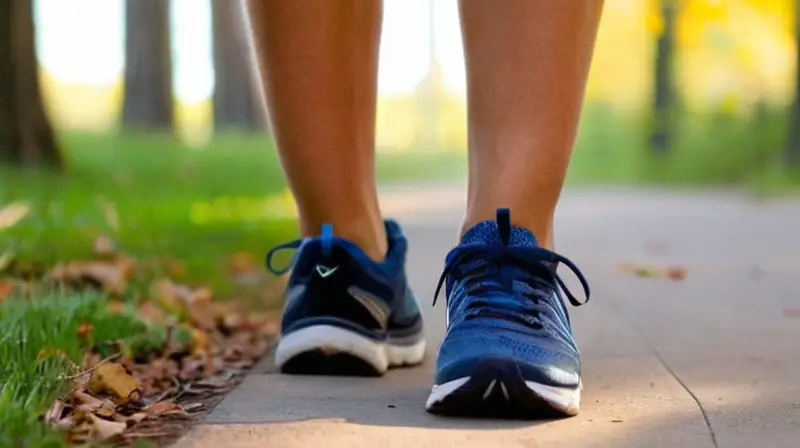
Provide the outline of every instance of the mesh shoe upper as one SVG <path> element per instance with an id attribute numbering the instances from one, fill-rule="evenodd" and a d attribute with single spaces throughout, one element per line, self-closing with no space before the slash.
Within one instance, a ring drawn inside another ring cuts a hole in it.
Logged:
<path id="1" fill-rule="evenodd" d="M 580 355 L 573 338 L 568 312 L 558 289 L 563 289 L 572 304 L 580 305 L 555 272 L 556 263 L 562 263 L 574 271 L 583 285 L 587 300 L 589 296 L 588 285 L 578 269 L 566 258 L 539 247 L 533 234 L 526 229 L 511 226 L 508 211 L 500 209 L 497 221 L 487 221 L 477 224 L 464 235 L 460 244 L 447 255 L 446 266 L 439 285 L 446 283 L 448 330 L 439 352 L 435 383 L 440 384 L 470 376 L 477 361 L 488 358 L 500 358 L 516 362 L 526 380 L 552 386 L 575 387 L 580 383 Z"/>

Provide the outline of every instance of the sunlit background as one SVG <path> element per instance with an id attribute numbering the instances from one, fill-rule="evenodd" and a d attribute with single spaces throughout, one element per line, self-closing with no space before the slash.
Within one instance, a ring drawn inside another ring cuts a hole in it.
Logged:
<path id="1" fill-rule="evenodd" d="M 756 113 L 760 104 L 773 109 L 787 109 L 794 92 L 795 42 L 792 0 L 690 0 L 682 2 L 675 28 L 675 77 L 682 108 L 703 115 L 723 114 L 745 119 Z M 419 97 L 433 91 L 439 124 L 429 150 L 461 150 L 465 147 L 464 74 L 456 0 L 388 0 L 385 7 L 383 46 L 381 51 L 379 149 L 405 150 L 418 149 L 419 119 Z M 36 4 L 37 42 L 47 100 L 54 121 L 61 129 L 107 131 L 116 128 L 122 97 L 125 17 L 123 0 L 37 0 Z M 587 120 L 592 121 L 591 106 L 600 104 L 622 114 L 646 114 L 653 100 L 655 41 L 665 28 L 658 0 L 607 0 L 587 95 Z M 208 0 L 173 0 L 171 6 L 173 73 L 177 110 L 177 125 L 183 136 L 208 135 L 211 124 L 211 96 L 215 85 L 211 46 L 211 8 Z M 434 90 L 424 89 L 427 80 L 437 85 Z"/>
<path id="2" fill-rule="evenodd" d="M 278 216 L 294 217 L 294 210 L 263 115 L 259 89 L 252 76 L 241 4 L 222 0 L 151 0 L 127 4 L 124 0 L 31 0 L 36 54 L 43 106 L 55 131 L 55 146 L 43 142 L 35 146 L 61 156 L 49 160 L 70 175 L 55 181 L 38 171 L 35 151 L 5 166 L 0 197 L 25 199 L 34 192 L 51 202 L 74 190 L 63 209 L 77 216 L 95 208 L 98 190 L 131 216 L 169 216 L 176 222 L 226 221 L 232 224 Z M 799 183 L 800 132 L 796 132 L 797 34 L 794 26 L 797 4 L 792 0 L 606 0 L 579 133 L 567 185 L 647 184 L 740 187 L 763 193 L 791 191 Z M 465 178 L 466 126 L 465 72 L 456 0 L 386 0 L 380 65 L 377 143 L 379 178 L 384 182 L 414 182 Z M 126 5 L 140 7 L 139 16 L 126 16 Z M 30 171 L 19 167 L 32 168 L 47 179 L 34 181 Z M 154 89 L 161 79 L 173 89 Z M 38 107 L 33 97 L 22 105 Z M 233 68 L 215 72 L 215 66 Z"/>
<path id="3" fill-rule="evenodd" d="M 29 443 L 52 435 L 42 418 L 82 360 L 89 332 L 96 342 L 152 336 L 161 359 L 174 326 L 142 326 L 142 305 L 185 321 L 195 314 L 162 297 L 165 285 L 203 293 L 202 302 L 228 299 L 248 310 L 280 307 L 281 278 L 266 276 L 263 257 L 272 247 L 297 237 L 296 210 L 268 130 L 244 35 L 240 3 L 232 0 L 0 0 L 0 446 L 62 446 Z M 773 245 L 783 246 L 781 230 L 792 227 L 791 207 L 771 216 L 773 227 L 749 214 L 752 194 L 761 199 L 797 194 L 800 183 L 800 102 L 798 98 L 798 0 L 606 0 L 577 143 L 566 181 L 569 192 L 614 188 L 608 198 L 573 216 L 591 217 L 594 233 L 571 242 L 600 248 L 611 257 L 629 257 L 643 240 L 626 232 L 652 225 L 697 256 L 716 246 L 727 262 L 753 263 L 738 244 L 744 234 L 754 248 L 768 232 Z M 457 0 L 385 0 L 379 95 L 376 170 L 382 188 L 383 212 L 429 205 L 421 214 L 427 221 L 431 209 L 457 202 L 452 195 L 435 195 L 464 185 L 466 170 L 466 99 Z M 711 195 L 693 205 L 703 219 L 684 222 L 679 201 L 653 215 L 662 203 L 648 192 L 680 187 L 689 200 L 710 187 L 749 201 L 737 209 Z M 606 225 L 626 240 L 591 241 Z M 734 234 L 716 230 L 717 223 L 728 219 Z M 393 209 L 385 193 L 400 184 Z M 685 238 L 696 221 L 708 226 Z M 643 193 L 633 202 L 621 200 L 629 192 Z M 573 237 L 586 222 L 572 220 Z M 651 270 L 633 269 L 644 276 L 663 275 Z M 649 215 L 630 220 L 650 205 Z M 723 210 L 718 222 L 704 219 Z M 709 246 L 703 233 L 715 233 Z"/>
<path id="4" fill-rule="evenodd" d="M 114 230 L 140 248 L 173 244 L 195 247 L 194 237 L 184 231 L 188 224 L 201 233 L 221 225 L 238 246 L 262 249 L 265 243 L 261 228 L 279 218 L 291 223 L 296 214 L 263 116 L 259 88 L 253 80 L 240 2 L 221 0 L 151 0 L 129 3 L 124 0 L 31 0 L 34 38 L 42 101 L 47 117 L 33 125 L 40 140 L 5 150 L 6 163 L 0 164 L 0 203 L 16 200 L 30 201 L 46 220 L 17 230 L 24 240 L 5 239 L 3 244 L 27 246 L 39 252 L 39 242 L 57 238 L 59 246 L 74 245 L 78 253 L 97 225 L 105 229 L 108 203 L 128 222 L 142 223 Z M 744 189 L 762 194 L 792 192 L 800 182 L 800 132 L 796 132 L 797 34 L 794 26 L 797 6 L 794 0 L 606 0 L 579 135 L 567 180 L 568 186 L 651 184 Z M 456 0 L 386 0 L 381 53 L 378 114 L 378 178 L 383 182 L 463 181 L 466 170 L 466 118 L 465 73 Z M 14 107 L 36 109 L 40 103 L 33 93 Z M 62 238 L 60 232 L 69 227 L 83 237 Z M 58 166 L 67 176 L 53 176 L 46 166 Z M 55 131 L 55 140 L 47 137 L 50 124 Z M 125 15 L 132 4 L 140 12 Z M 30 74 L 37 70 L 30 59 Z"/>

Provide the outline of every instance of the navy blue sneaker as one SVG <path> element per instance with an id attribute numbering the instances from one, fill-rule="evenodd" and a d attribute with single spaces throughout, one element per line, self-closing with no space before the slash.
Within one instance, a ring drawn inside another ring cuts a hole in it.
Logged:
<path id="1" fill-rule="evenodd" d="M 293 241 L 276 247 L 267 254 L 267 266 L 273 273 L 280 274 L 293 269 L 285 293 L 281 335 L 276 351 L 275 362 L 283 373 L 373 376 L 383 375 L 389 367 L 419 364 L 426 354 L 422 318 L 418 304 L 407 283 L 405 272 L 407 241 L 397 223 L 388 219 L 385 224 L 388 241 L 388 251 L 385 261 L 377 264 L 352 242 L 334 236 L 331 225 L 323 225 L 321 236 Z M 275 252 L 283 249 L 297 249 L 292 263 L 285 269 L 279 270 L 272 267 L 272 258 Z"/>
<path id="2" fill-rule="evenodd" d="M 575 265 L 564 257 L 539 247 L 533 234 L 526 229 L 512 226 L 508 209 L 499 209 L 496 221 L 479 222 L 462 237 L 461 244 L 448 253 L 436 295 L 444 283 L 447 296 L 447 332 L 438 354 L 434 384 L 426 405 L 428 412 L 440 414 L 524 418 L 545 418 L 576 415 L 579 408 L 581 386 L 581 372 L 579 352 L 572 335 L 570 320 L 559 290 L 563 290 L 572 305 L 580 305 L 557 274 L 556 267 L 559 262 L 573 271 L 581 282 L 588 301 L 589 291 L 587 282 Z"/>

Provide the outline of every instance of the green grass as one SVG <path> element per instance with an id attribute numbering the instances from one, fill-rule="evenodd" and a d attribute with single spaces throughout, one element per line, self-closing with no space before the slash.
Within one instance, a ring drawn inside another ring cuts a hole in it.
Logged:
<path id="1" fill-rule="evenodd" d="M 51 173 L 21 173 L 0 167 L 0 205 L 19 200 L 32 203 L 32 212 L 23 222 L 0 235 L 0 252 L 13 251 L 25 259 L 50 264 L 58 260 L 83 258 L 90 255 L 93 239 L 100 234 L 110 235 L 125 252 L 138 256 L 178 258 L 187 265 L 188 280 L 210 283 L 224 294 L 230 287 L 222 267 L 228 256 L 241 251 L 252 253 L 258 260 L 273 245 L 295 236 L 293 206 L 287 195 L 285 181 L 273 146 L 267 137 L 227 135 L 217 138 L 204 148 L 191 148 L 171 138 L 148 136 L 105 136 L 68 134 L 61 137 L 69 170 L 66 175 L 56 176 Z M 410 180 L 458 178 L 463 169 L 463 155 L 431 153 L 412 155 L 381 155 L 378 162 L 379 179 L 384 182 L 401 182 Z M 111 208 L 118 217 L 118 228 L 107 217 Z"/>
<path id="2" fill-rule="evenodd" d="M 186 267 L 185 283 L 211 285 L 221 296 L 237 294 L 224 266 L 231 254 L 246 251 L 259 261 L 271 246 L 296 236 L 293 208 L 272 142 L 264 136 L 225 135 L 217 138 L 205 147 L 193 148 L 167 137 L 65 134 L 61 136 L 68 172 L 60 176 L 47 172 L 18 172 L 9 168 L 0 168 L 0 207 L 17 200 L 31 204 L 31 213 L 16 225 L 0 232 L 0 255 L 13 253 L 22 261 L 48 267 L 57 262 L 92 257 L 93 242 L 98 235 L 109 235 L 125 254 L 151 260 L 180 260 Z M 164 334 L 147 330 L 131 312 L 121 316 L 105 312 L 105 297 L 49 293 L 26 300 L 10 298 L 0 304 L 0 446 L 61 446 L 63 438 L 50 432 L 38 418 L 65 388 L 59 378 L 72 362 L 79 362 L 83 352 L 77 333 L 82 322 L 91 322 L 96 340 L 127 339 L 126 348 L 146 345 Z M 377 168 L 381 182 L 458 178 L 463 171 L 462 155 L 433 153 L 418 155 L 380 155 Z M 61 350 L 63 355 L 38 356 L 42 350 Z M 124 297 L 133 304 L 139 297 Z"/>
<path id="3" fill-rule="evenodd" d="M 49 407 L 54 399 L 67 391 L 68 384 L 58 377 L 71 372 L 69 366 L 73 363 L 79 364 L 86 349 L 77 337 L 79 326 L 88 321 L 92 326 L 92 341 L 122 340 L 126 347 L 134 346 L 144 338 L 163 338 L 159 329 L 151 329 L 136 318 L 132 310 L 119 314 L 110 314 L 105 311 L 106 299 L 100 295 L 48 293 L 39 297 L 28 300 L 12 298 L 0 303 L 0 401 L 0 447 L 47 447 L 64 445 L 64 436 L 51 431 L 39 418 Z"/>

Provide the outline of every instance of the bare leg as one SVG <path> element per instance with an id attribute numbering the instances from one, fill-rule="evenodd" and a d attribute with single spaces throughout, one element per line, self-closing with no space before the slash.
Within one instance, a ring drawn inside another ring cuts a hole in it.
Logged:
<path id="1" fill-rule="evenodd" d="M 566 173 L 575 138 L 592 51 L 602 7 L 602 0 L 504 0 L 500 1 L 460 0 L 460 9 L 467 68 L 469 137 L 469 180 L 468 211 L 463 231 L 480 221 L 492 219 L 498 207 L 509 207 L 515 225 L 531 229 L 544 247 L 552 248 L 554 212 Z"/>
<path id="2" fill-rule="evenodd" d="M 375 183 L 374 152 L 378 51 L 380 36 L 382 5 L 381 0 L 250 0 L 249 14 L 272 124 L 282 163 L 298 206 L 303 236 L 318 235 L 322 223 L 331 223 L 337 234 L 354 242 L 375 260 L 382 260 L 386 251 L 387 242 L 379 208 Z"/>

